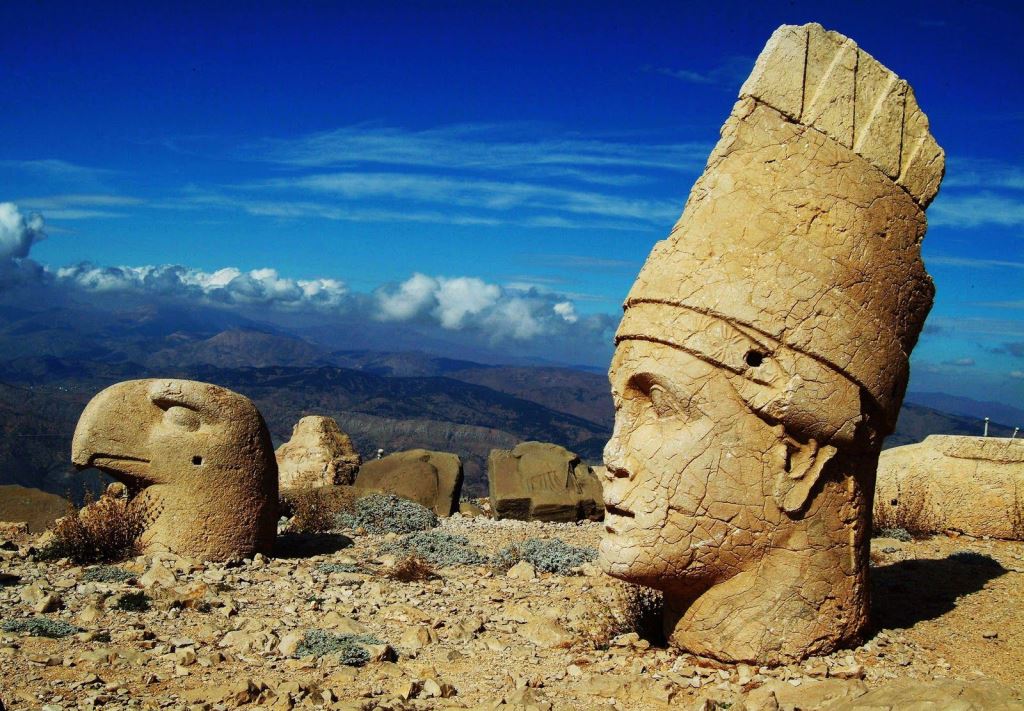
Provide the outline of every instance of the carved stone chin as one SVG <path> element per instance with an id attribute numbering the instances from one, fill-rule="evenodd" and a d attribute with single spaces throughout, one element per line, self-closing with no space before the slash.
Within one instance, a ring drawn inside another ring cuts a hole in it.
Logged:
<path id="1" fill-rule="evenodd" d="M 219 386 L 186 380 L 150 379 L 121 382 L 102 390 L 88 403 L 80 418 L 73 437 L 72 462 L 79 468 L 96 467 L 126 484 L 132 498 L 130 505 L 141 509 L 146 523 L 140 542 L 146 552 L 166 551 L 200 560 L 223 561 L 271 552 L 276 534 L 277 470 L 270 435 L 261 415 L 249 399 Z"/>
<path id="2" fill-rule="evenodd" d="M 723 660 L 774 664 L 830 651 L 857 640 L 868 621 L 867 548 L 875 470 L 883 437 L 892 430 L 907 383 L 909 358 L 932 302 L 934 288 L 919 255 L 927 207 L 942 180 L 943 157 L 908 86 L 844 36 L 809 25 L 777 29 L 762 53 L 671 236 L 656 245 L 627 298 L 609 374 L 617 413 L 614 433 L 605 450 L 606 535 L 600 549 L 602 567 L 613 576 L 664 590 L 666 599 L 665 629 L 672 643 L 691 652 Z"/>

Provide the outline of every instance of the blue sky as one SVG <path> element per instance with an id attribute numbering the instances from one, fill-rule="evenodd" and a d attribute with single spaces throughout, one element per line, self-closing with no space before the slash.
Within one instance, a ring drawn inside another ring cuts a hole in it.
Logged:
<path id="1" fill-rule="evenodd" d="M 947 156 L 947 178 L 930 212 L 924 259 L 938 286 L 936 304 L 914 358 L 913 390 L 941 390 L 1021 405 L 1024 395 L 1024 76 L 1018 41 L 1024 30 L 1020 3 L 802 3 L 419 2 L 329 3 L 80 3 L 13 0 L 0 5 L 5 37 L 0 53 L 6 100 L 0 113 L 0 200 L 44 218 L 47 238 L 31 245 L 31 259 L 53 271 L 88 261 L 64 274 L 95 288 L 160 291 L 169 276 L 145 268 L 180 264 L 172 282 L 202 292 L 241 276 L 248 295 L 318 314 L 351 307 L 353 295 L 373 295 L 384 322 L 419 317 L 442 331 L 471 331 L 510 351 L 542 353 L 552 337 L 580 340 L 562 359 L 599 364 L 607 359 L 608 329 L 644 257 L 675 221 L 753 60 L 776 25 L 817 21 L 848 36 L 910 82 Z M 140 267 L 113 280 L 104 267 Z"/>

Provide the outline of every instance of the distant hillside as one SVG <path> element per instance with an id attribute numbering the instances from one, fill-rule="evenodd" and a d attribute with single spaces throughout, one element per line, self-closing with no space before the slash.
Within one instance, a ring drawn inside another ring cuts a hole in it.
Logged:
<path id="1" fill-rule="evenodd" d="M 982 423 L 976 418 L 950 414 L 911 403 L 905 402 L 901 410 L 894 434 L 885 440 L 884 448 L 888 448 L 922 441 L 927 435 L 936 434 L 968 435 L 979 436 L 983 433 Z M 992 422 L 989 429 L 990 436 L 1007 437 L 1011 435 L 1013 428 L 1004 424 Z"/>
<path id="2" fill-rule="evenodd" d="M 277 446 L 289 438 L 293 424 L 305 414 L 334 416 L 366 458 L 381 448 L 387 451 L 421 447 L 457 452 L 465 460 L 469 495 L 486 492 L 486 459 L 491 447 L 508 448 L 523 440 L 535 439 L 562 444 L 593 463 L 599 461 L 612 428 L 613 410 L 605 373 L 551 366 L 496 365 L 436 356 L 418 351 L 333 350 L 307 339 L 315 332 L 307 327 L 302 338 L 277 328 L 212 310 L 198 314 L 186 309 L 143 307 L 112 313 L 73 306 L 27 310 L 0 306 L 0 482 L 38 487 L 60 495 L 69 490 L 78 495 L 86 482 L 100 482 L 98 474 L 76 474 L 68 463 L 71 436 L 81 410 L 92 395 L 113 382 L 142 377 L 181 377 L 215 382 L 251 397 L 265 416 Z M 915 394 L 905 406 L 895 434 L 886 441 L 886 447 L 909 443 L 934 433 L 979 434 L 979 418 L 914 403 Z M 973 403 L 987 410 L 996 422 L 1002 421 L 990 403 Z M 992 423 L 992 435 L 1009 434 L 1010 428 Z M 962 412 L 967 405 L 961 400 L 945 402 Z"/>
<path id="3" fill-rule="evenodd" d="M 907 401 L 914 404 L 974 419 L 981 428 L 984 417 L 989 417 L 994 421 L 1007 423 L 1017 427 L 1024 428 L 1024 409 L 992 401 L 979 401 L 966 397 L 937 392 L 911 392 L 906 397 Z"/>

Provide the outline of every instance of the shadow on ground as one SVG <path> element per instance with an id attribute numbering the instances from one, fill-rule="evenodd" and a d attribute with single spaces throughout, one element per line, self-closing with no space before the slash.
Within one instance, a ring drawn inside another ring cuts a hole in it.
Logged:
<path id="1" fill-rule="evenodd" d="M 909 628 L 919 622 L 936 618 L 954 609 L 957 599 L 981 590 L 988 581 L 1005 574 L 1007 570 L 992 557 L 974 552 L 965 551 L 954 553 L 943 559 L 911 559 L 871 568 L 871 610 L 874 630 L 889 628 Z"/>
<path id="2" fill-rule="evenodd" d="M 274 557 L 288 559 L 303 558 L 334 553 L 350 546 L 354 543 L 352 539 L 344 535 L 327 533 L 315 534 L 286 533 L 277 536 L 274 551 Z"/>

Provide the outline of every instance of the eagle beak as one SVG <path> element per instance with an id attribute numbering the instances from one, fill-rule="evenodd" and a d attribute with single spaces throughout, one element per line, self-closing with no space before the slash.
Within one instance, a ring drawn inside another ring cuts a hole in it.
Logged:
<path id="1" fill-rule="evenodd" d="M 156 409 L 148 395 L 148 381 L 126 381 L 109 387 L 100 392 L 88 403 L 77 424 L 72 443 L 72 462 L 78 470 L 94 467 L 121 480 L 145 485 L 150 483 L 148 446 L 149 430 L 152 424 L 144 414 Z"/>

